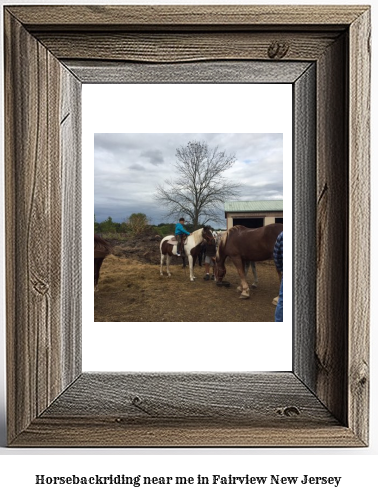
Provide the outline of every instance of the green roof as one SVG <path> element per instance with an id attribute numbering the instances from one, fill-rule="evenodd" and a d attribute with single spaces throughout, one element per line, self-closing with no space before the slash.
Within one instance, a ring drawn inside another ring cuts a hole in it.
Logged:
<path id="1" fill-rule="evenodd" d="M 283 200 L 257 200 L 255 201 L 247 201 L 229 202 L 225 202 L 225 212 L 254 212 L 279 211 L 283 211 Z"/>

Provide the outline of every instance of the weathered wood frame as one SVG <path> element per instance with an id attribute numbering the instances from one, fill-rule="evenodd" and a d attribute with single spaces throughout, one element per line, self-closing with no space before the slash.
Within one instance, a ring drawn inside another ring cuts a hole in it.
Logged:
<path id="1" fill-rule="evenodd" d="M 369 344 L 369 205 L 370 7 L 359 6 L 192 6 L 7 6 L 4 10 L 5 36 L 5 125 L 7 312 L 7 387 L 8 441 L 10 446 L 368 446 Z M 278 81 L 286 73 L 293 86 L 295 118 L 294 133 L 294 320 L 293 371 L 286 373 L 154 373 L 81 373 L 80 206 L 81 178 L 80 91 L 84 81 L 258 81 L 264 73 L 248 69 L 248 61 L 263 62 L 278 73 L 269 81 Z M 307 68 L 293 81 L 294 69 L 299 62 Z M 245 62 L 247 70 L 237 69 Z"/>

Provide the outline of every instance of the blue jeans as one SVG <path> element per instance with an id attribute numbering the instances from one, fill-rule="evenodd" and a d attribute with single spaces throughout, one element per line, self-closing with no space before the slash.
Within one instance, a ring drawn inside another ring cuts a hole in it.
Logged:
<path id="1" fill-rule="evenodd" d="M 282 278 L 280 287 L 278 305 L 277 303 L 275 314 L 275 322 L 283 322 L 283 278 Z"/>

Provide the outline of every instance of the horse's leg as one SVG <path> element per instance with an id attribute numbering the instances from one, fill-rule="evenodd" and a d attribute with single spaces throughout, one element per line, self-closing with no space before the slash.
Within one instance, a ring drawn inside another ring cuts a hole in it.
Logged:
<path id="1" fill-rule="evenodd" d="M 194 281 L 195 277 L 193 271 L 193 258 L 191 254 L 189 252 L 188 258 L 190 274 L 190 281 Z"/>
<path id="2" fill-rule="evenodd" d="M 250 261 L 244 261 L 243 259 L 243 264 L 245 276 L 247 276 L 248 270 L 250 265 Z"/>
<path id="3" fill-rule="evenodd" d="M 249 298 L 249 288 L 248 284 L 246 280 L 245 271 L 242 259 L 239 257 L 232 257 L 231 259 L 235 266 L 238 272 L 239 276 L 241 280 L 241 293 L 240 298 L 245 299 Z"/>
<path id="4" fill-rule="evenodd" d="M 258 279 L 257 275 L 256 264 L 255 262 L 251 262 L 252 272 L 253 272 L 254 280 L 253 284 L 251 285 L 253 288 L 257 288 Z"/>
<path id="5" fill-rule="evenodd" d="M 250 264 L 250 261 L 248 261 L 242 260 L 243 270 L 244 268 L 245 279 L 247 276 Z M 241 285 L 240 284 L 237 288 L 237 290 L 238 292 L 242 292 L 243 290 Z"/>
<path id="6" fill-rule="evenodd" d="M 94 261 L 94 291 L 95 293 L 98 289 L 97 285 L 98 281 L 98 275 L 96 263 L 96 258 Z"/>
<path id="7" fill-rule="evenodd" d="M 163 272 L 164 258 L 165 257 L 163 253 L 161 252 L 160 268 L 160 275 L 163 276 Z"/>
<path id="8" fill-rule="evenodd" d="M 172 276 L 171 275 L 169 268 L 170 260 L 170 256 L 167 252 L 166 257 L 167 273 L 168 277 Z"/>
<path id="9" fill-rule="evenodd" d="M 98 290 L 98 283 L 100 274 L 100 270 L 103 260 L 102 258 L 95 258 L 94 261 L 94 292 L 97 292 Z"/>

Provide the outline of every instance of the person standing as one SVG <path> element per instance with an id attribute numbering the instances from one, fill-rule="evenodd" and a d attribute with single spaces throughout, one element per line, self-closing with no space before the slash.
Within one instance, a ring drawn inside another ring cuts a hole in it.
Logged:
<path id="1" fill-rule="evenodd" d="M 182 237 L 184 235 L 188 235 L 192 234 L 188 232 L 183 226 L 185 222 L 184 218 L 180 218 L 179 221 L 176 225 L 175 231 L 175 235 L 178 242 L 177 245 L 177 251 L 176 255 L 181 257 Z"/>
<path id="2" fill-rule="evenodd" d="M 205 262 L 205 269 L 206 273 L 204 277 L 205 281 L 210 279 L 210 267 L 212 267 L 212 275 L 211 279 L 214 280 L 214 262 L 216 254 L 216 250 L 215 239 L 213 243 L 206 243 Z"/>
<path id="3" fill-rule="evenodd" d="M 275 322 L 283 322 L 283 231 L 278 236 L 275 245 L 274 249 L 273 254 L 274 261 L 278 272 L 281 273 L 281 282 L 280 286 L 279 297 L 275 312 Z"/>

